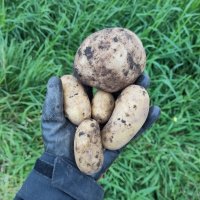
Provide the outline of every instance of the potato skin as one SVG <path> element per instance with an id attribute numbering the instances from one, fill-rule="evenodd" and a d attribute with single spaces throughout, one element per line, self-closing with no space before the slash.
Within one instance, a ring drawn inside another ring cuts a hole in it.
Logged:
<path id="1" fill-rule="evenodd" d="M 85 39 L 79 48 L 76 54 L 74 62 L 74 70 L 76 73 L 76 77 L 82 82 L 87 85 L 101 89 L 107 92 L 115 92 L 120 90 L 133 83 L 144 70 L 146 62 L 146 56 L 144 48 L 141 41 L 136 34 L 127 29 L 121 28 L 107 28 L 94 33 Z"/>
<path id="2" fill-rule="evenodd" d="M 71 75 L 65 75 L 61 77 L 62 86 L 63 86 L 64 106 L 64 111 L 65 115 L 73 124 L 78 125 L 85 119 L 90 118 L 91 116 L 91 105 L 88 97 L 83 87 L 77 79 Z"/>
<path id="3" fill-rule="evenodd" d="M 92 100 L 92 118 L 96 120 L 99 123 L 104 123 L 108 121 L 111 115 L 114 108 L 115 102 L 114 98 L 111 94 L 101 90 L 98 90 L 96 94 L 94 96 Z"/>
<path id="4" fill-rule="evenodd" d="M 117 98 L 115 108 L 109 120 L 102 130 L 102 140 L 104 148 L 112 150 L 116 150 L 119 149 L 128 143 L 134 136 L 137 133 L 144 123 L 148 115 L 149 109 L 149 96 L 147 92 L 143 87 L 136 85 L 131 85 L 129 86 L 123 90 L 119 97 Z"/>
<path id="5" fill-rule="evenodd" d="M 98 124 L 95 120 L 91 119 L 87 119 L 82 122 L 81 123 L 78 127 L 75 134 L 74 147 L 75 160 L 77 165 L 80 170 L 86 174 L 90 175 L 95 173 L 99 171 L 102 166 L 104 158 L 103 155 L 103 150 L 100 133 L 100 129 Z"/>

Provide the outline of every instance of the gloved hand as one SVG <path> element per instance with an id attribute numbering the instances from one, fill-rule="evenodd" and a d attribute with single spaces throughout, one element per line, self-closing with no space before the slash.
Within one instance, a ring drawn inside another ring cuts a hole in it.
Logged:
<path id="1" fill-rule="evenodd" d="M 54 200 L 52 199 L 61 200 L 67 199 L 88 200 L 99 200 L 103 198 L 103 190 L 96 182 L 109 167 L 118 156 L 122 149 L 113 151 L 107 150 L 104 151 L 104 162 L 101 170 L 97 173 L 91 176 L 86 175 L 79 171 L 76 165 L 74 155 L 74 137 L 76 129 L 75 125 L 65 118 L 63 110 L 63 96 L 61 80 L 57 77 L 53 77 L 48 81 L 47 92 L 43 108 L 42 117 L 42 132 L 45 148 L 45 152 L 37 161 L 33 170 L 17 195 L 16 199 L 33 200 L 31 199 L 44 200 Z M 149 113 L 146 121 L 138 133 L 135 135 L 134 139 L 140 135 L 154 123 L 159 116 L 160 112 L 160 108 L 156 106 L 152 106 L 149 111 Z M 147 75 L 141 75 L 135 83 L 144 87 L 147 88 L 150 81 Z M 85 87 L 90 99 L 92 98 L 92 89 L 89 87 Z M 114 95 L 116 98 L 119 93 L 115 93 Z M 44 182 L 41 178 L 46 179 Z"/>

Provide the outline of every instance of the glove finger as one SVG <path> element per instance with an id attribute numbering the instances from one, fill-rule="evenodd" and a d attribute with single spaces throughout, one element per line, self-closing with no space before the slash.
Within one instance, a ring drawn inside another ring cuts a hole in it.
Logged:
<path id="1" fill-rule="evenodd" d="M 145 88 L 146 90 L 150 85 L 150 79 L 148 75 L 144 73 L 143 72 L 133 84 L 139 85 Z M 121 89 L 120 91 L 112 93 L 115 99 L 117 99 L 117 98 L 120 94 L 122 91 Z"/>
<path id="2" fill-rule="evenodd" d="M 47 92 L 45 100 L 43 107 L 42 116 L 42 121 L 63 121 L 64 117 L 63 108 L 63 96 L 62 85 L 61 80 L 57 77 L 54 76 L 49 79 L 47 86 Z"/>
<path id="3" fill-rule="evenodd" d="M 150 85 L 150 79 L 148 75 L 144 73 L 142 74 L 138 77 L 138 78 L 134 83 L 134 84 L 139 85 L 145 88 L 146 90 Z"/>

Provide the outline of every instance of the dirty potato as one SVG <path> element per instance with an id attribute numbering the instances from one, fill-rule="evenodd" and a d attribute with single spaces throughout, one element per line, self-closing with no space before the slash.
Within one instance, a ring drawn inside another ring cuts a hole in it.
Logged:
<path id="1" fill-rule="evenodd" d="M 75 134 L 74 146 L 75 160 L 77 165 L 80 170 L 86 174 L 90 175 L 95 173 L 99 171 L 103 163 L 103 150 L 100 133 L 100 129 L 98 124 L 95 120 L 91 119 L 87 119 L 82 122 L 78 127 Z"/>
<path id="2" fill-rule="evenodd" d="M 114 108 L 115 101 L 113 96 L 110 93 L 102 91 L 103 90 L 98 90 L 94 97 L 93 96 L 92 105 L 92 118 L 96 120 L 99 123 L 103 123 L 107 122 L 111 115 Z"/>
<path id="3" fill-rule="evenodd" d="M 93 86 L 108 92 L 115 92 L 120 90 L 124 88 L 134 82 L 137 78 L 144 70 L 146 62 L 146 56 L 144 48 L 140 40 L 137 35 L 129 30 L 122 28 L 107 28 L 94 33 L 85 39 L 79 48 L 76 54 L 74 64 L 74 69 L 77 78 L 81 80 L 85 85 Z"/>
<path id="4" fill-rule="evenodd" d="M 64 111 L 65 115 L 70 121 L 76 125 L 79 125 L 83 120 L 91 117 L 91 105 L 88 97 L 83 87 L 76 78 L 71 75 L 65 75 L 61 77 L 61 79 L 63 88 L 64 102 Z"/>
<path id="5" fill-rule="evenodd" d="M 103 145 L 106 149 L 115 150 L 119 149 L 128 143 L 134 136 L 137 133 L 144 123 L 148 115 L 149 109 L 149 96 L 147 92 L 143 87 L 136 85 L 131 85 L 126 88 L 125 88 L 117 99 L 116 101 L 114 110 L 109 120 L 102 130 L 102 139 Z"/>

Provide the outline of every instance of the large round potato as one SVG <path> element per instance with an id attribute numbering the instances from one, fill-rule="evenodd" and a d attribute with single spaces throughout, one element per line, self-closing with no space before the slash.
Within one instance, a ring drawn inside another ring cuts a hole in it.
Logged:
<path id="1" fill-rule="evenodd" d="M 89 175 L 90 175 L 99 171 L 103 163 L 103 150 L 100 133 L 100 129 L 98 124 L 95 120 L 91 119 L 87 119 L 82 122 L 78 127 L 75 134 L 74 147 L 75 157 L 76 163 L 79 169 L 83 172 Z"/>
<path id="2" fill-rule="evenodd" d="M 144 123 L 148 115 L 149 109 L 149 96 L 147 92 L 143 87 L 136 85 L 131 85 L 126 88 L 125 88 L 117 99 L 115 104 L 115 108 L 109 120 L 102 130 L 102 139 L 103 145 L 106 149 L 115 150 L 119 149 L 128 143 L 140 129 Z"/>
<path id="3" fill-rule="evenodd" d="M 111 115 L 114 108 L 115 102 L 114 97 L 110 93 L 100 90 L 98 90 L 96 94 L 94 96 L 92 100 L 92 118 L 96 120 L 99 123 L 103 123 L 107 122 Z"/>
<path id="4" fill-rule="evenodd" d="M 91 105 L 88 97 L 83 87 L 76 78 L 71 75 L 65 75 L 61 77 L 62 87 L 63 85 L 64 104 L 64 111 L 65 115 L 70 121 L 76 125 L 79 125 L 83 120 L 91 117 Z"/>
<path id="5" fill-rule="evenodd" d="M 146 59 L 146 55 L 142 43 L 135 33 L 123 28 L 108 28 L 94 33 L 85 39 L 79 48 L 76 54 L 74 64 L 74 70 L 78 79 L 82 82 L 87 85 L 96 87 L 108 92 L 114 92 L 124 88 L 134 82 L 137 78 L 143 71 L 145 67 Z"/>

